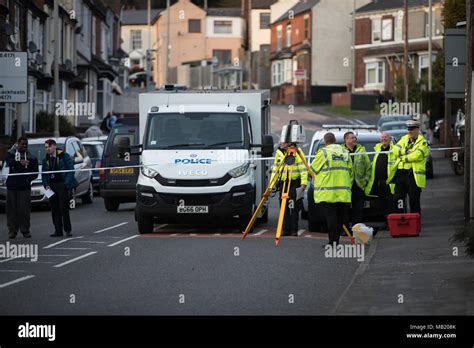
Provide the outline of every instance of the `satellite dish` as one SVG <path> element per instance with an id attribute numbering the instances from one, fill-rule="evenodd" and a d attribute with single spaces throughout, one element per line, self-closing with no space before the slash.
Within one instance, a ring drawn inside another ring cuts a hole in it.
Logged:
<path id="1" fill-rule="evenodd" d="M 13 26 L 9 23 L 6 23 L 4 27 L 5 34 L 9 36 L 14 34 Z"/>
<path id="2" fill-rule="evenodd" d="M 43 63 L 43 57 L 42 55 L 38 53 L 36 56 L 36 62 L 38 65 L 42 65 Z"/>
<path id="3" fill-rule="evenodd" d="M 37 51 L 37 47 L 35 43 L 36 42 L 30 41 L 28 44 L 28 49 L 30 53 L 35 53 Z"/>
<path id="4" fill-rule="evenodd" d="M 70 59 L 66 59 L 65 62 L 66 67 L 68 70 L 72 70 L 72 61 Z"/>

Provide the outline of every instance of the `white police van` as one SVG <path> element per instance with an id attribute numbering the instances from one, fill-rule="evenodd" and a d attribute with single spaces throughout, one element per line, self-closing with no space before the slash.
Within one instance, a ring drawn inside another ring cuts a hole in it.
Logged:
<path id="1" fill-rule="evenodd" d="M 140 154 L 142 165 L 136 187 L 137 201 L 135 215 L 140 233 L 152 233 L 155 221 L 178 223 L 189 222 L 195 220 L 216 221 L 237 218 L 241 229 L 245 228 L 267 184 L 267 177 L 269 162 L 257 159 L 262 156 L 271 156 L 273 149 L 273 139 L 270 135 L 270 91 L 187 90 L 145 92 L 139 95 L 139 112 L 140 116 L 139 129 L 141 144 L 131 148 L 131 154 Z M 269 216 L 265 206 L 259 216 L 264 222 Z"/>

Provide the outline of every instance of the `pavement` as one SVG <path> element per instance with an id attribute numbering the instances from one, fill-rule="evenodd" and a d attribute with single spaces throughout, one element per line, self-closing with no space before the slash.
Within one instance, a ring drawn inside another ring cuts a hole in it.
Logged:
<path id="1" fill-rule="evenodd" d="M 463 225 L 463 200 L 464 188 L 462 176 L 454 176 L 449 160 L 442 158 L 442 153 L 434 153 L 435 178 L 427 182 L 427 187 L 422 193 L 422 230 L 419 237 L 403 238 L 392 238 L 387 231 L 382 231 L 377 234 L 365 261 L 356 272 L 353 279 L 334 309 L 332 314 L 358 315 L 474 315 L 474 260 L 467 257 L 462 246 L 450 240 L 456 229 Z"/>

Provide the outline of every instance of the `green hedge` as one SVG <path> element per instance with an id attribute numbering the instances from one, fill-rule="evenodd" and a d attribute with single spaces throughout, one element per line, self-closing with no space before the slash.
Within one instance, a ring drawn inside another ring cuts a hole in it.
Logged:
<path id="1" fill-rule="evenodd" d="M 76 130 L 74 126 L 68 121 L 66 117 L 58 116 L 52 114 L 48 114 L 45 110 L 37 113 L 36 118 L 36 130 L 38 133 L 45 132 L 54 132 L 54 117 L 59 117 L 59 131 L 61 136 L 70 136 L 76 134 Z"/>

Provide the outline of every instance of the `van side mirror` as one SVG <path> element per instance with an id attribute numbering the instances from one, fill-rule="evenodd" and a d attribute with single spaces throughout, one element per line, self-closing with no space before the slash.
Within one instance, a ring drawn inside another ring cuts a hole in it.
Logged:
<path id="1" fill-rule="evenodd" d="M 273 137 L 270 135 L 267 134 L 262 136 L 262 141 L 261 152 L 263 157 L 271 157 L 273 153 L 274 148 L 274 144 Z"/>

